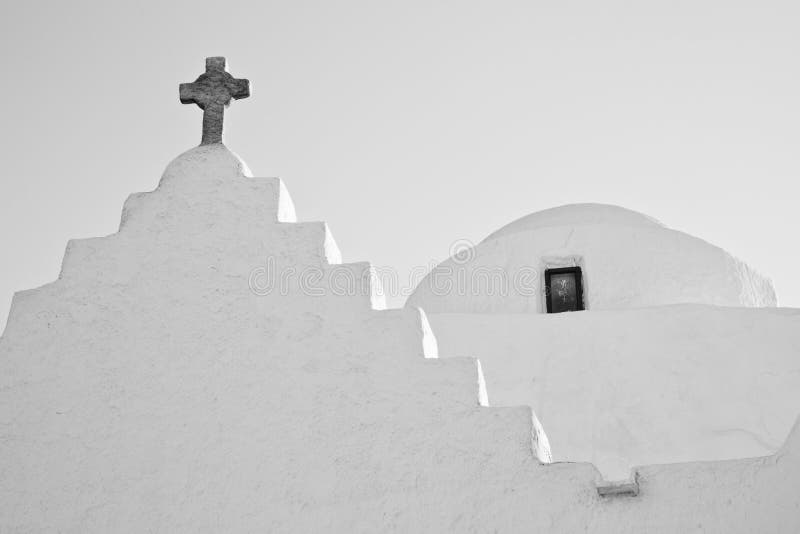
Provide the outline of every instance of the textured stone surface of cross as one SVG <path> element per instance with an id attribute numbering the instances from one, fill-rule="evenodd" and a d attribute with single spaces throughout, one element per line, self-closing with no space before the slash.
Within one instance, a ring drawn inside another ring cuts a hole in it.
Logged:
<path id="1" fill-rule="evenodd" d="M 224 115 L 224 108 L 228 106 L 232 99 L 242 99 L 250 96 L 250 85 L 248 79 L 236 79 L 226 71 L 226 61 L 224 57 L 208 57 L 206 61 L 206 72 L 199 76 L 195 82 L 179 84 L 180 101 L 184 104 L 194 103 L 204 110 L 202 139 L 201 145 L 213 144 L 222 142 L 222 138 Z"/>

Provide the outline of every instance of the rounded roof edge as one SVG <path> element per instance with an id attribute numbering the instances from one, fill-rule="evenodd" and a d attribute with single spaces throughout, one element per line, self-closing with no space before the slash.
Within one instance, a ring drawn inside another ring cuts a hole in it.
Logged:
<path id="1" fill-rule="evenodd" d="M 485 238 L 483 242 L 502 236 L 544 227 L 575 225 L 602 224 L 613 224 L 631 226 L 665 227 L 662 223 L 651 217 L 635 211 L 615 205 L 595 203 L 579 203 L 565 205 L 547 209 L 524 216 L 502 227 Z"/>
<path id="2" fill-rule="evenodd" d="M 190 176 L 194 179 L 207 178 L 211 179 L 230 176 L 252 177 L 252 173 L 246 163 L 235 153 L 221 143 L 206 145 L 201 145 L 186 151 L 175 158 L 168 164 L 161 178 L 162 182 L 178 176 Z"/>

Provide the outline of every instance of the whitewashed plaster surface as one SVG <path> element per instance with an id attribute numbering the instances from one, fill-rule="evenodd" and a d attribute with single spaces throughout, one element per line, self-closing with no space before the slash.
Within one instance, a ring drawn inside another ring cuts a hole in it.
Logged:
<path id="1" fill-rule="evenodd" d="M 732 308 L 701 305 L 678 305 L 643 309 L 536 315 L 432 314 L 428 317 L 438 340 L 440 355 L 469 355 L 480 359 L 493 405 L 531 405 L 546 431 L 554 461 L 592 461 L 609 480 L 627 478 L 632 467 L 646 464 L 731 459 L 767 455 L 779 450 L 800 411 L 800 310 L 780 308 Z"/>
<path id="2" fill-rule="evenodd" d="M 502 228 L 474 247 L 441 263 L 420 283 L 408 301 L 409 305 L 421 307 L 428 313 L 541 313 L 546 309 L 543 293 L 543 273 L 547 267 L 581 266 L 583 273 L 584 302 L 587 309 L 615 309 L 683 303 L 699 303 L 726 306 L 776 306 L 777 299 L 771 282 L 743 262 L 717 247 L 687 234 L 666 228 L 647 216 L 616 206 L 593 204 L 579 204 L 559 207 L 532 214 Z"/>
<path id="3" fill-rule="evenodd" d="M 530 407 L 489 408 L 481 405 L 481 379 L 475 359 L 437 359 L 424 317 L 415 309 L 378 311 L 368 264 L 334 264 L 339 255 L 324 223 L 294 223 L 290 198 L 278 179 L 249 178 L 241 161 L 220 145 L 192 149 L 169 166 L 155 192 L 131 196 L 126 204 L 119 234 L 69 242 L 58 281 L 15 295 L 6 329 L 0 341 L 0 532 L 446 532 L 615 532 L 760 531 L 795 532 L 800 528 L 797 485 L 800 480 L 800 430 L 777 455 L 743 461 L 649 467 L 641 470 L 639 497 L 600 498 L 594 486 L 600 476 L 590 464 L 540 464 Z M 289 281 L 286 292 L 253 291 L 253 273 L 270 262 L 279 271 L 312 272 L 316 283 Z M 342 293 L 341 280 L 361 280 Z"/>
<path id="4" fill-rule="evenodd" d="M 618 206 L 612 205 L 592 203 L 580 203 L 551 208 L 529 214 L 506 225 L 491 234 L 482 241 L 487 241 L 510 234 L 555 226 L 562 226 L 602 224 L 637 226 L 663 227 L 664 225 L 655 219 L 644 214 Z"/>

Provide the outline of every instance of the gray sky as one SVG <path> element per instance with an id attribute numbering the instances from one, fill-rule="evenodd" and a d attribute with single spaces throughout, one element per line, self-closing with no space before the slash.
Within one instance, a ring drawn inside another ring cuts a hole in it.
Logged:
<path id="1" fill-rule="evenodd" d="M 283 176 L 303 220 L 327 220 L 347 261 L 369 260 L 379 267 L 395 267 L 404 278 L 413 267 L 447 258 L 450 244 L 462 238 L 476 242 L 504 224 L 531 212 L 566 203 L 592 201 L 623 205 L 723 247 L 774 279 L 782 306 L 800 306 L 797 202 L 800 172 L 800 1 L 469 1 L 263 1 L 121 2 L 4 2 L 0 9 L 0 43 L 3 53 L 0 201 L 0 326 L 4 324 L 12 293 L 56 279 L 67 239 L 110 234 L 117 230 L 122 204 L 128 193 L 153 189 L 168 161 L 200 141 L 201 111 L 178 103 L 178 83 L 192 81 L 202 72 L 206 55 L 226 55 L 231 73 L 252 80 L 253 97 L 233 104 L 226 114 L 226 144 L 243 157 L 257 176 Z"/>

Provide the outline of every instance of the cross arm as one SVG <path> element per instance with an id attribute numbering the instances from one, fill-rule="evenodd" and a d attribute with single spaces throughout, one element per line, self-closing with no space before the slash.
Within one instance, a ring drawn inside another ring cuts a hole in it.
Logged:
<path id="1" fill-rule="evenodd" d="M 248 79 L 236 79 L 232 77 L 228 80 L 226 85 L 229 93 L 233 99 L 240 99 L 250 97 L 250 84 Z"/>
<path id="2" fill-rule="evenodd" d="M 182 104 L 190 104 L 194 103 L 204 107 L 201 103 L 204 100 L 205 92 L 201 86 L 194 82 L 190 83 L 181 83 L 179 86 L 179 97 Z"/>

